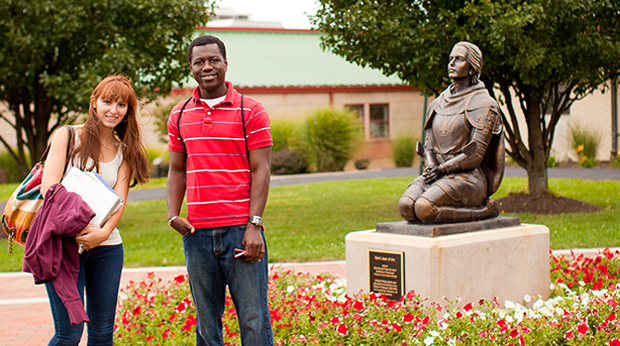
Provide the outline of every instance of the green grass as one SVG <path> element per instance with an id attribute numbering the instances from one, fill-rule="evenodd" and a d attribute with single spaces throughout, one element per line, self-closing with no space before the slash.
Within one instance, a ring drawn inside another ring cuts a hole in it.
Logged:
<path id="1" fill-rule="evenodd" d="M 381 178 L 283 186 L 272 188 L 265 214 L 266 235 L 269 248 L 269 262 L 345 259 L 345 235 L 350 232 L 374 228 L 377 222 L 395 221 L 400 220 L 397 208 L 398 199 L 412 178 Z M 549 179 L 549 187 L 555 194 L 580 200 L 605 208 L 604 212 L 581 214 L 540 215 L 519 214 L 522 223 L 545 224 L 550 230 L 550 240 L 552 249 L 571 248 L 620 247 L 620 181 L 594 181 L 571 178 L 571 179 Z M 166 225 L 166 200 L 130 202 L 119 225 L 124 242 L 126 267 L 171 265 L 184 265 L 184 261 L 181 237 Z M 6 240 L 0 240 L 0 271 L 17 271 L 21 269 L 23 249 L 16 245 L 13 258 L 6 255 Z M 498 199 L 512 192 L 524 191 L 527 186 L 527 178 L 505 178 L 500 189 L 492 198 Z M 152 183 L 165 185 L 165 181 Z"/>
<path id="2" fill-rule="evenodd" d="M 0 184 L 0 201 L 7 201 L 15 190 L 19 185 L 19 183 L 13 183 L 11 184 Z"/>

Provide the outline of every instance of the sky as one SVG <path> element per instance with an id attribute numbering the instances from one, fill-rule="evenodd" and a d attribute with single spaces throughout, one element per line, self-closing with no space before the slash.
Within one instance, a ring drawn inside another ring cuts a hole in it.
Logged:
<path id="1" fill-rule="evenodd" d="M 308 14 L 315 14 L 319 6 L 316 0 L 216 0 L 216 5 L 221 8 L 232 8 L 237 12 L 251 14 L 253 20 L 258 21 L 281 22 L 286 29 L 311 29 L 311 24 L 307 17 Z"/>

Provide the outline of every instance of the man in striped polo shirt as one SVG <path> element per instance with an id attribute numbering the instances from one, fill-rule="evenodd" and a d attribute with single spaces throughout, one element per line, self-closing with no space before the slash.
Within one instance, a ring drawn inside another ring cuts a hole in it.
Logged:
<path id="1" fill-rule="evenodd" d="M 170 160 L 167 186 L 168 224 L 183 236 L 184 250 L 193 298 L 197 309 L 197 324 L 196 331 L 197 345 L 224 345 L 221 318 L 224 310 L 226 286 L 228 285 L 237 312 L 243 345 L 273 345 L 273 337 L 267 300 L 268 270 L 267 248 L 263 233 L 262 218 L 268 195 L 270 178 L 270 162 L 272 141 L 268 114 L 261 104 L 250 98 L 242 97 L 225 78 L 228 65 L 224 43 L 212 35 L 197 37 L 189 46 L 188 55 L 191 72 L 198 84 L 190 100 L 179 103 L 172 111 L 168 121 Z M 179 216 L 185 194 L 187 197 L 187 218 Z"/>

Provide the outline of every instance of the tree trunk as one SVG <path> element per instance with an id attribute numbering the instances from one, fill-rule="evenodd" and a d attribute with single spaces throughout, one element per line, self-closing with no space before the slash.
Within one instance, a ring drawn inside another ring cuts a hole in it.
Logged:
<path id="1" fill-rule="evenodd" d="M 539 164 L 541 160 L 535 160 L 533 161 L 533 165 L 527 167 L 528 183 L 528 189 L 530 194 L 541 194 L 546 192 L 548 188 L 548 174 L 545 160 L 543 165 Z"/>
<path id="2" fill-rule="evenodd" d="M 529 159 L 525 161 L 527 162 L 526 168 L 528 176 L 528 188 L 530 194 L 539 194 L 546 193 L 548 186 L 548 176 L 547 167 L 548 153 L 549 149 L 545 147 L 542 130 L 542 123 L 544 119 L 541 115 L 540 107 L 541 103 L 536 89 L 530 93 L 530 97 L 527 103 L 527 109 L 525 113 L 525 118 L 527 123 L 528 131 Z"/>

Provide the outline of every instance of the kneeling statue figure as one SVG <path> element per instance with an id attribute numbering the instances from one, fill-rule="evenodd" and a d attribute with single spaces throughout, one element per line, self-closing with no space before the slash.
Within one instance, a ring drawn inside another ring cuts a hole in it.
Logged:
<path id="1" fill-rule="evenodd" d="M 498 216 L 499 212 L 498 203 L 488 198 L 499 188 L 504 172 L 505 152 L 502 121 L 497 103 L 489 94 L 483 82 L 479 80 L 482 66 L 482 54 L 478 47 L 468 42 L 458 42 L 453 48 L 449 57 L 448 75 L 454 82 L 430 104 L 425 125 L 425 143 L 423 149 L 419 142 L 417 152 L 424 161 L 425 171 L 410 184 L 399 201 L 399 210 L 402 217 L 409 222 L 430 224 L 464 222 L 486 219 Z"/>

